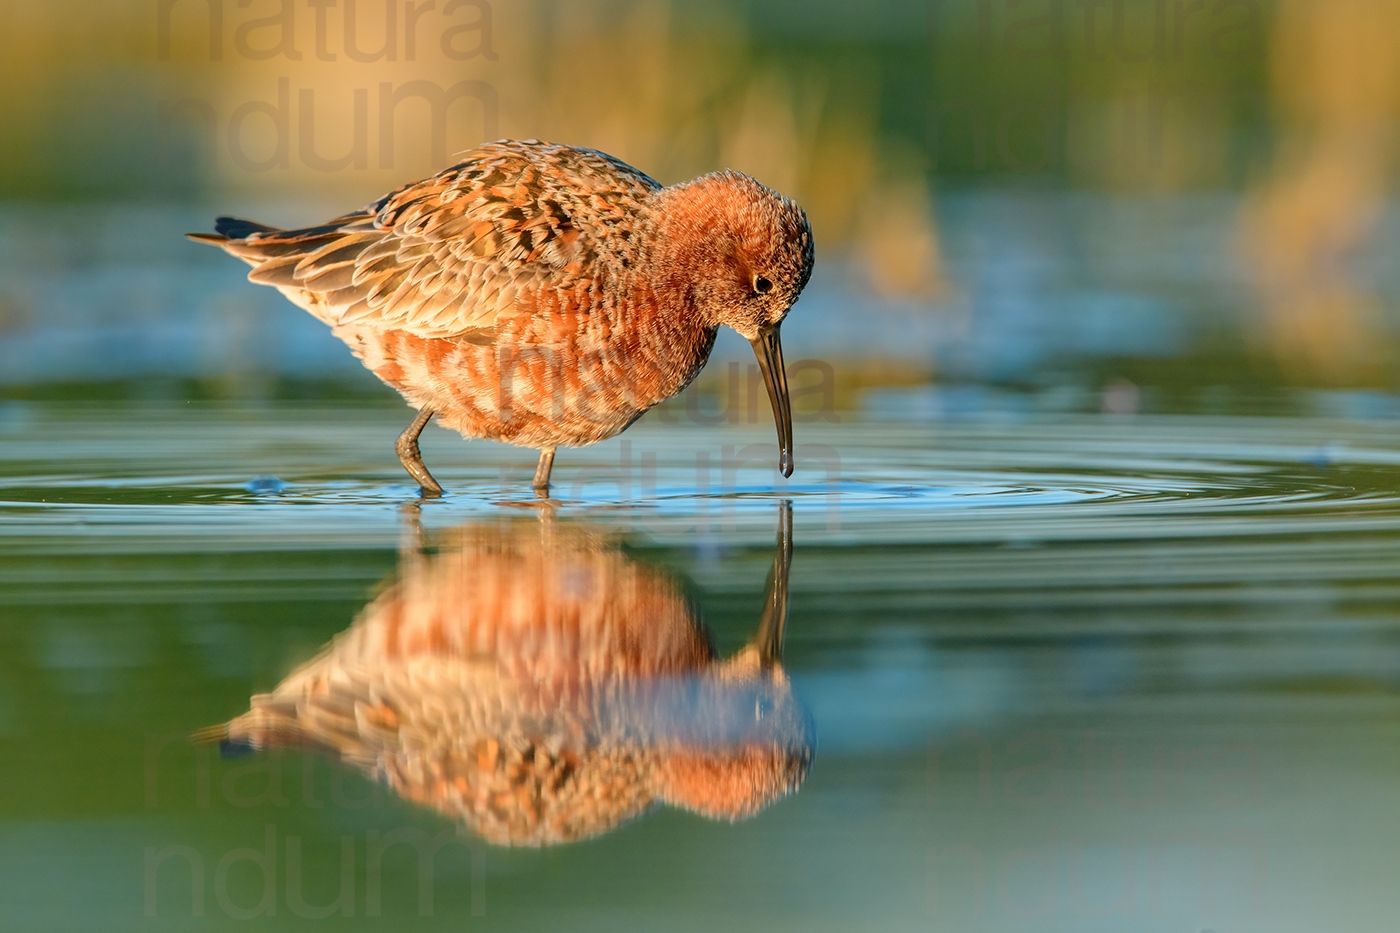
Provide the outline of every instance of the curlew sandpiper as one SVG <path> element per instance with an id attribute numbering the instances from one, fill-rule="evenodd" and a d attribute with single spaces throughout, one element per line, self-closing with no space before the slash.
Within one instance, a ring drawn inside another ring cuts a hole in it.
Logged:
<path id="1" fill-rule="evenodd" d="M 466 435 L 540 449 L 534 489 L 546 497 L 556 447 L 586 445 L 617 435 L 653 406 L 675 395 L 697 376 L 711 352 L 719 325 L 730 326 L 754 347 L 775 414 L 783 476 L 793 469 L 791 415 L 779 335 L 780 325 L 810 277 L 814 259 L 811 227 L 799 205 L 744 174 L 725 170 L 666 188 L 615 157 L 587 149 L 527 140 L 489 142 L 428 179 L 407 184 L 363 208 L 314 227 L 285 230 L 227 217 L 217 218 L 215 234 L 189 234 L 193 239 L 217 245 L 253 266 L 250 281 L 270 285 L 331 327 L 373 373 L 402 394 L 418 414 L 396 442 L 397 455 L 428 497 L 443 491 L 423 463 L 417 438 L 431 418 Z"/>

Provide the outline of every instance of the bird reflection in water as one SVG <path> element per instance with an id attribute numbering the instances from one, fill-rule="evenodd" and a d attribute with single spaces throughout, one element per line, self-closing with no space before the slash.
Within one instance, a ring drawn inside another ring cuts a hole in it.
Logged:
<path id="1" fill-rule="evenodd" d="M 543 516 L 464 525 L 446 532 L 435 554 L 407 548 L 398 580 L 365 608 L 351 627 L 267 694 L 254 695 L 250 711 L 213 731 L 231 749 L 307 748 L 324 752 L 386 783 L 395 793 L 456 819 L 492 844 L 549 845 L 600 835 L 664 802 L 720 821 L 747 818 L 802 784 L 812 758 L 812 729 L 780 664 L 792 549 L 790 504 L 780 507 L 778 542 L 761 618 L 754 639 L 729 659 L 718 657 L 709 631 L 670 574 L 629 557 L 596 529 Z"/>

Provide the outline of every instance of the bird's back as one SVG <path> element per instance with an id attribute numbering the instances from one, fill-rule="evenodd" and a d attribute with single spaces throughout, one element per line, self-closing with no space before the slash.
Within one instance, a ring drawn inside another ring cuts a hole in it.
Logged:
<path id="1" fill-rule="evenodd" d="M 660 313 L 658 294 L 644 272 L 647 206 L 660 184 L 625 163 L 598 151 L 532 141 L 493 142 L 474 150 L 454 166 L 391 193 L 363 208 L 314 227 L 281 231 L 247 221 L 219 218 L 217 236 L 198 235 L 253 265 L 249 280 L 272 286 L 332 327 L 369 369 L 420 410 L 432 410 L 441 424 L 465 434 L 534 447 L 585 445 L 618 434 L 650 407 L 680 391 L 702 367 L 713 344 L 714 329 Z"/>
<path id="2" fill-rule="evenodd" d="M 217 236 L 200 236 L 252 264 L 251 281 L 275 286 L 292 300 L 332 326 L 355 324 L 431 338 L 491 340 L 500 314 L 527 293 L 541 290 L 564 293 L 602 285 L 634 265 L 637 259 L 636 223 L 644 200 L 661 186 L 645 174 L 610 156 L 592 150 L 527 140 L 489 143 L 469 152 L 460 162 L 428 178 L 405 185 L 365 207 L 311 228 L 280 230 L 220 217 Z"/>

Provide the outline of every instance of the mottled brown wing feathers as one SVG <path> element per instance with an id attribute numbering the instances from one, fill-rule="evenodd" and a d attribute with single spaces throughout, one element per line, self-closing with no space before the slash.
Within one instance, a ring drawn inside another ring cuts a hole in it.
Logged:
<path id="1" fill-rule="evenodd" d="M 487 144 L 433 177 L 402 187 L 362 210 L 309 229 L 279 231 L 263 229 L 221 245 L 254 266 L 250 280 L 303 294 L 314 313 L 331 324 L 367 323 L 429 337 L 471 337 L 478 340 L 523 290 L 541 287 L 567 288 L 583 276 L 605 278 L 630 265 L 635 247 L 631 229 L 642 201 L 660 185 L 642 173 L 606 155 L 589 150 L 528 141 Z"/>

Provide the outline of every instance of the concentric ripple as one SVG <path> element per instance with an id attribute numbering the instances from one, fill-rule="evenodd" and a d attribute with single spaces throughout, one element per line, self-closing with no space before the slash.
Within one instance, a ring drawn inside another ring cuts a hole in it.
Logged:
<path id="1" fill-rule="evenodd" d="M 1391 527 L 1400 486 L 1400 439 L 1382 425 L 1295 419 L 1179 418 L 1108 419 L 1085 417 L 982 425 L 900 421 L 803 425 L 798 436 L 798 472 L 786 483 L 776 474 L 776 453 L 766 426 L 699 428 L 642 423 L 622 439 L 561 455 L 553 493 L 561 508 L 601 513 L 621 528 L 637 527 L 662 540 L 701 532 L 755 540 L 766 531 L 774 499 L 791 498 L 807 538 L 892 542 L 1288 534 L 1311 530 Z M 56 407 L 10 431 L 0 452 L 0 534 L 15 547 L 36 537 L 198 540 L 296 545 L 382 546 L 394 541 L 404 508 L 418 498 L 391 455 L 400 415 L 395 411 L 130 407 L 113 410 Z M 451 494 L 422 508 L 425 520 L 445 523 L 508 505 L 534 505 L 527 483 L 532 453 L 435 432 L 424 439 L 427 457 Z"/>

